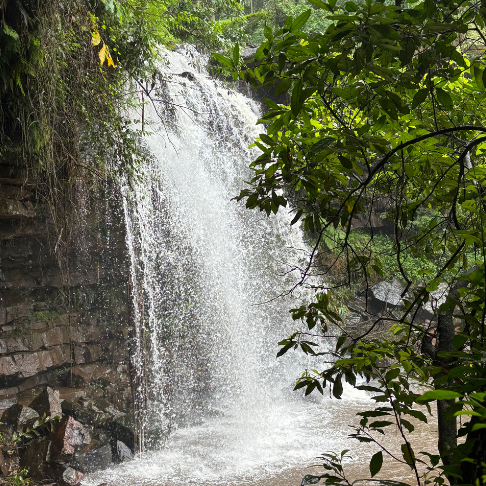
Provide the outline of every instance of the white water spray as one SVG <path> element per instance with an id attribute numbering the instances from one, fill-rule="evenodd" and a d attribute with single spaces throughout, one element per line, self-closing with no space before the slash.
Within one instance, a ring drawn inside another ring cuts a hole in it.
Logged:
<path id="1" fill-rule="evenodd" d="M 249 210 L 233 200 L 251 176 L 248 164 L 256 156 L 248 147 L 262 130 L 256 125 L 259 110 L 254 102 L 208 77 L 200 67 L 200 57 L 194 49 L 187 47 L 185 51 L 168 54 L 168 64 L 162 68 L 164 82 L 150 94 L 157 102 L 145 108 L 146 128 L 154 133 L 143 140 L 152 155 L 151 165 L 140 168 L 140 177 L 124 183 L 127 244 L 131 259 L 131 283 L 136 328 L 134 361 L 138 376 L 137 393 L 139 408 L 141 458 L 93 476 L 85 484 L 98 484 L 101 480 L 118 485 L 151 484 L 241 482 L 273 474 L 310 460 L 324 449 L 334 448 L 329 438 L 322 435 L 322 426 L 337 428 L 329 420 L 337 418 L 318 401 L 303 402 L 291 392 L 292 383 L 306 365 L 295 360 L 295 355 L 276 360 L 277 342 L 295 330 L 288 311 L 296 302 L 294 297 L 280 298 L 300 276 L 288 272 L 290 265 L 296 265 L 304 245 L 298 232 L 292 233 L 289 223 L 291 216 L 284 214 L 268 218 L 264 213 Z"/>

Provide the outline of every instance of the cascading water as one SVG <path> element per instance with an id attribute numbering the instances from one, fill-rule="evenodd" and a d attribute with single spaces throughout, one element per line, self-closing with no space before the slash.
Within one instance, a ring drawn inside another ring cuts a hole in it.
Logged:
<path id="1" fill-rule="evenodd" d="M 141 169 L 140 180 L 125 185 L 128 244 L 132 259 L 133 292 L 137 335 L 136 367 L 138 372 L 142 447 L 152 448 L 176 426 L 195 422 L 211 414 L 224 414 L 233 409 L 242 413 L 263 405 L 276 391 L 271 383 L 282 383 L 275 377 L 275 345 L 282 332 L 278 327 L 287 317 L 288 302 L 274 299 L 290 287 L 288 279 L 279 280 L 276 274 L 285 272 L 284 259 L 288 259 L 288 248 L 294 246 L 288 223 L 250 212 L 231 200 L 251 175 L 247 165 L 253 155 L 248 147 L 257 136 L 257 106 L 249 100 L 200 73 L 195 81 L 187 72 L 198 69 L 194 62 L 200 58 L 194 50 L 188 50 L 192 59 L 172 52 L 167 70 L 172 73 L 154 93 L 166 98 L 145 109 L 152 135 L 144 140 L 153 157 L 151 165 Z"/>
<path id="2" fill-rule="evenodd" d="M 345 434 L 336 400 L 304 400 L 291 392 L 293 382 L 307 363 L 295 361 L 296 355 L 276 360 L 277 342 L 294 331 L 288 310 L 297 301 L 295 296 L 280 297 L 300 275 L 291 271 L 305 247 L 298 232 L 290 232 L 290 215 L 267 218 L 265 214 L 249 210 L 232 200 L 251 176 L 247 165 L 255 155 L 248 147 L 258 135 L 258 107 L 250 100 L 208 77 L 198 63 L 200 56 L 193 48 L 185 47 L 185 52 L 168 53 L 160 85 L 150 93 L 155 103 L 145 106 L 146 128 L 153 133 L 143 140 L 152 157 L 150 165 L 140 168 L 139 176 L 123 182 L 128 247 L 131 258 L 131 283 L 136 330 L 134 350 L 140 428 L 139 439 L 141 455 L 136 460 L 90 476 L 84 484 L 161 485 L 177 483 L 205 484 L 254 481 L 306 463 L 325 450 L 345 448 L 339 441 Z"/>

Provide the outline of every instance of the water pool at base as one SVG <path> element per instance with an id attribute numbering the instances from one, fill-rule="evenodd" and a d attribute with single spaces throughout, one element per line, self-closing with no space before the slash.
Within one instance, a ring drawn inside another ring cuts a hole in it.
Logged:
<path id="1" fill-rule="evenodd" d="M 175 431 L 161 450 L 144 453 L 134 460 L 91 475 L 82 484 L 88 486 L 97 486 L 105 483 L 110 486 L 165 486 L 186 484 L 202 486 L 222 485 L 281 486 L 299 486 L 305 474 L 323 474 L 317 456 L 322 452 L 352 449 L 345 466 L 346 473 L 350 480 L 369 477 L 368 463 L 370 458 L 378 449 L 376 445 L 360 444 L 346 436 L 353 430 L 347 425 L 358 423 L 356 413 L 373 404 L 369 399 L 341 399 L 323 399 L 316 402 L 300 400 L 270 409 L 267 413 L 241 421 L 241 415 L 214 418 L 201 425 Z M 412 444 L 415 450 L 433 450 L 436 426 L 433 421 L 426 425 L 417 421 Z M 415 483 L 414 475 L 408 466 L 398 464 L 387 457 L 378 478 Z M 391 428 L 382 443 L 399 456 L 400 437 Z"/>

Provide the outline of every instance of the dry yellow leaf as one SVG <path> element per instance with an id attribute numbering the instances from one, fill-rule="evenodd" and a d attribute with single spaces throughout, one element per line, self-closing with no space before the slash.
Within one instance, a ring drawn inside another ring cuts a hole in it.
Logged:
<path id="1" fill-rule="evenodd" d="M 100 65 L 104 65 L 103 64 L 105 60 L 107 51 L 107 47 L 106 44 L 103 43 L 103 46 L 99 52 L 100 64 Z"/>
<path id="2" fill-rule="evenodd" d="M 115 65 L 113 60 L 110 54 L 108 46 L 104 43 L 103 42 L 103 46 L 101 49 L 99 53 L 100 63 L 100 65 L 103 65 L 105 60 L 107 61 L 108 66 L 111 66 L 115 68 Z"/>
<path id="3" fill-rule="evenodd" d="M 108 64 L 108 66 L 111 66 L 115 68 L 115 65 L 113 60 L 111 56 L 108 51 L 108 49 L 106 53 L 106 57 Z"/>
<path id="4" fill-rule="evenodd" d="M 99 33 L 100 32 L 95 32 L 92 37 L 92 45 L 95 46 L 99 45 L 101 41 L 101 37 Z"/>

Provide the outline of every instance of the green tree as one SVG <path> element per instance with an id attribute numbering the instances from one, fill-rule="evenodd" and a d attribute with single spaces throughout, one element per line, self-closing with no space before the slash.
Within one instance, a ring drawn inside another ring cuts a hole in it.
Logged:
<path id="1" fill-rule="evenodd" d="M 289 17 L 276 33 L 266 27 L 265 39 L 256 52 L 252 69 L 242 69 L 236 46 L 232 59 L 217 56 L 224 65 L 252 84 L 276 85 L 276 93 L 291 92 L 289 107 L 266 100 L 269 108 L 260 121 L 267 129 L 255 143 L 262 153 L 251 165 L 254 175 L 249 187 L 239 194 L 249 208 L 258 208 L 269 215 L 285 208 L 295 213 L 292 225 L 300 221 L 315 243 L 298 283 L 316 289 L 315 300 L 290 312 L 304 326 L 282 342 L 279 355 L 296 348 L 311 356 L 332 355 L 332 363 L 324 369 L 304 371 L 295 388 L 321 392 L 329 384 L 336 399 L 341 397 L 343 379 L 357 388 L 375 393 L 376 410 L 362 412 L 353 437 L 362 442 L 374 442 L 379 450 L 370 461 L 371 477 L 380 470 L 386 450 L 380 446 L 379 434 L 396 425 L 402 441 L 402 458 L 394 458 L 411 466 L 418 483 L 482 484 L 485 479 L 486 377 L 485 358 L 486 282 L 485 275 L 486 169 L 485 91 L 486 87 L 485 34 L 486 4 L 481 1 L 426 0 L 417 2 L 348 1 L 339 9 L 335 1 L 309 0 L 314 6 L 296 18 Z M 385 313 L 363 320 L 357 328 L 347 326 L 335 308 L 336 293 L 358 280 L 364 293 L 386 271 L 375 243 L 376 231 L 372 216 L 378 212 L 393 226 L 393 253 L 398 271 L 405 284 L 401 302 Z M 437 400 L 439 457 L 431 451 L 414 452 L 411 417 L 425 422 L 428 418 L 418 406 Z M 338 455 L 323 456 L 325 474 L 304 478 L 310 485 L 322 480 L 330 484 L 347 484 Z M 441 283 L 447 283 L 446 300 L 435 311 L 432 323 L 421 318 L 421 310 Z M 324 33 L 307 33 L 303 28 L 314 8 L 326 12 L 329 25 Z M 352 236 L 358 219 L 364 236 L 358 246 Z M 471 419 L 457 430 L 457 416 L 467 415 Z M 412 270 L 405 264 L 411 257 L 421 266 Z M 413 383 L 431 388 L 422 395 Z M 335 338 L 334 350 L 322 345 Z M 339 265 L 346 267 L 343 274 L 332 271 Z M 310 279 L 317 274 L 321 279 L 321 286 Z M 467 437 L 458 447 L 458 436 Z"/>

